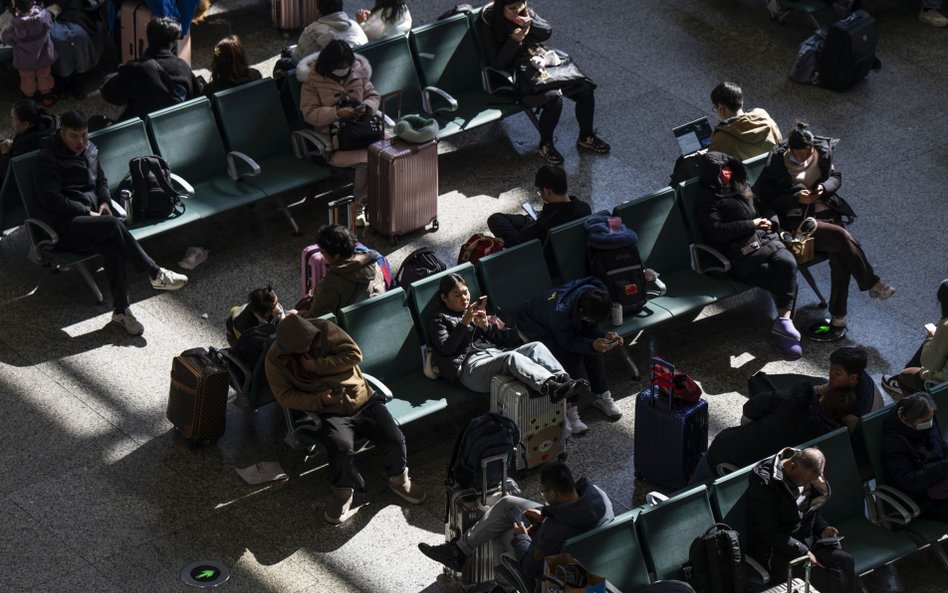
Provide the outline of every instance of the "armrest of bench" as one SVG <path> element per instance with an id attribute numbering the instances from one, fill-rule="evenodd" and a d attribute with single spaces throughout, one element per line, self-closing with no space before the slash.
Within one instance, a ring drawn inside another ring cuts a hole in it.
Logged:
<path id="1" fill-rule="evenodd" d="M 481 69 L 482 84 L 484 91 L 491 95 L 501 92 L 508 92 L 512 93 L 514 89 L 514 79 L 511 73 L 490 66 L 486 66 Z"/>
<path id="2" fill-rule="evenodd" d="M 46 249 L 50 249 L 55 248 L 60 239 L 57 233 L 47 224 L 39 219 L 32 218 L 28 218 L 23 222 L 27 230 L 30 246 L 27 256 L 29 260 L 39 265 L 43 265 L 44 261 L 41 252 Z M 46 234 L 47 238 L 42 238 L 36 235 L 37 231 L 41 231 Z"/>
<path id="3" fill-rule="evenodd" d="M 170 173 L 170 177 L 173 182 L 177 183 L 180 188 L 183 189 L 187 196 L 192 196 L 195 194 L 195 190 L 193 186 L 182 177 L 174 173 Z"/>
<path id="4" fill-rule="evenodd" d="M 226 154 L 228 176 L 235 181 L 239 180 L 243 176 L 255 176 L 260 174 L 261 170 L 259 164 L 246 154 L 238 151 L 231 151 Z M 238 160 L 243 162 L 249 166 L 252 172 L 241 175 L 237 169 L 237 162 Z"/>
<path id="5" fill-rule="evenodd" d="M 452 112 L 458 110 L 458 102 L 455 98 L 445 91 L 433 86 L 426 86 L 422 92 L 422 102 L 423 108 L 427 113 L 432 114 L 443 111 Z M 432 94 L 444 100 L 447 104 L 446 106 L 436 107 L 432 104 Z"/>
<path id="6" fill-rule="evenodd" d="M 377 391 L 383 394 L 386 402 L 392 401 L 394 398 L 392 391 L 381 381 L 377 378 L 367 373 L 363 373 L 363 378 L 370 387 L 375 391 Z"/>
<path id="7" fill-rule="evenodd" d="M 294 155 L 300 159 L 306 159 L 316 156 L 325 157 L 332 152 L 331 140 L 329 136 L 310 129 L 292 131 L 291 137 Z"/>
<path id="8" fill-rule="evenodd" d="M 237 401 L 242 408 L 249 408 L 249 402 L 247 398 L 247 394 L 249 390 L 252 373 L 251 371 L 238 356 L 234 355 L 229 348 L 215 349 L 215 351 L 225 361 L 230 379 L 230 383 L 237 393 Z"/>
<path id="9" fill-rule="evenodd" d="M 731 262 L 721 252 L 707 245 L 701 244 L 692 244 L 690 247 L 692 268 L 695 272 L 703 274 L 709 272 L 728 272 L 731 268 Z M 707 260 L 709 255 L 712 261 L 711 265 L 705 265 L 702 261 L 703 258 Z"/>
<path id="10" fill-rule="evenodd" d="M 887 512 L 879 518 L 883 524 L 893 523 L 901 525 L 907 524 L 913 519 L 919 515 L 921 511 L 917 504 L 908 495 L 893 487 L 884 485 L 877 485 L 875 489 L 871 491 L 873 497 L 883 502 L 887 508 L 883 508 L 886 512 L 890 507 L 893 512 Z"/>

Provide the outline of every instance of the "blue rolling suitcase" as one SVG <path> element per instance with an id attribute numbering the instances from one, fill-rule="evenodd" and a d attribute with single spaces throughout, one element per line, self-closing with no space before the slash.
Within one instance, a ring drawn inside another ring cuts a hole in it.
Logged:
<path id="1" fill-rule="evenodd" d="M 635 416 L 634 449 L 635 478 L 648 480 L 668 489 L 677 490 L 686 486 L 702 454 L 707 450 L 708 438 L 708 406 L 704 399 L 691 403 L 662 394 L 663 378 L 656 376 L 656 369 L 660 369 L 670 377 L 675 367 L 660 359 L 652 358 L 650 368 L 650 385 L 637 396 Z"/>

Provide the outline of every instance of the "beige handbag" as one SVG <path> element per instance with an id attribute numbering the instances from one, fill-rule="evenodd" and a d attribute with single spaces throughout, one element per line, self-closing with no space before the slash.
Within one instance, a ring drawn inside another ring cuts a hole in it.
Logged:
<path id="1" fill-rule="evenodd" d="M 816 228 L 815 224 L 811 225 L 811 230 L 805 233 L 802 229 L 808 219 L 804 217 L 804 220 L 793 234 L 787 233 L 782 233 L 781 238 L 794 256 L 798 265 L 806 264 L 812 261 L 815 256 L 815 243 L 812 235 Z"/>

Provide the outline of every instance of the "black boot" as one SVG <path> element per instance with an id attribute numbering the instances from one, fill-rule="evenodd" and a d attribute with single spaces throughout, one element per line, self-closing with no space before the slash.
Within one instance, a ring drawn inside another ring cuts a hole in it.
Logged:
<path id="1" fill-rule="evenodd" d="M 454 542 L 442 544 L 433 546 L 425 543 L 418 544 L 419 550 L 426 556 L 442 564 L 446 567 L 456 572 L 462 572 L 466 561 L 466 556 Z"/>

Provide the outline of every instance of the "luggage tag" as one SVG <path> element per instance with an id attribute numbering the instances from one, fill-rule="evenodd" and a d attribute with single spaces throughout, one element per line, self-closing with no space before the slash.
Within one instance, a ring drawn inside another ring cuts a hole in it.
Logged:
<path id="1" fill-rule="evenodd" d="M 651 387 L 651 405 L 655 405 L 655 401 L 660 395 L 664 388 L 668 394 L 668 410 L 672 413 L 673 405 L 671 394 L 673 387 L 673 380 L 675 369 L 675 365 L 658 357 L 650 357 L 649 383 Z"/>

